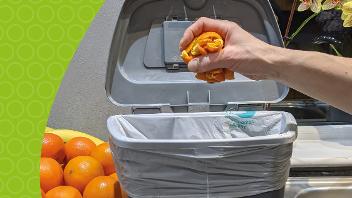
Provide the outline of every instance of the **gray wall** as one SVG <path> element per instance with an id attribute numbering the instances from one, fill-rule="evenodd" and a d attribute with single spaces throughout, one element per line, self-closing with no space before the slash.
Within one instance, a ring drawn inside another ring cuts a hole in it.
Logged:
<path id="1" fill-rule="evenodd" d="M 107 0 L 104 4 L 91 25 L 74 56 L 65 75 L 55 101 L 52 107 L 50 116 L 48 122 L 48 126 L 55 128 L 64 128 L 77 130 L 85 132 L 106 140 L 108 136 L 107 135 L 106 120 L 111 115 L 127 112 L 122 109 L 118 108 L 108 101 L 105 91 L 105 75 L 109 49 L 115 25 L 117 21 L 119 10 L 123 1 L 117 0 Z"/>

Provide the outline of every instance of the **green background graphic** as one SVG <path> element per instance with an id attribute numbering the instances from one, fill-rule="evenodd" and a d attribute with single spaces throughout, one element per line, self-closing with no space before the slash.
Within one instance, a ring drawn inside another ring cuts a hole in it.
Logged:
<path id="1" fill-rule="evenodd" d="M 0 198 L 15 197 L 40 197 L 39 184 L 39 163 L 42 137 L 52 104 L 67 66 L 91 22 L 104 1 L 100 0 L 0 0 L 0 142 Z"/>

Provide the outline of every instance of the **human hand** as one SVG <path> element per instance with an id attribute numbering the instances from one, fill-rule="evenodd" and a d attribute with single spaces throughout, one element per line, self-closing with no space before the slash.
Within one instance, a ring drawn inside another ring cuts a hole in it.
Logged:
<path id="1" fill-rule="evenodd" d="M 263 42 L 244 30 L 238 25 L 236 23 L 224 20 L 216 20 L 202 17 L 189 27 L 186 30 L 183 37 L 180 42 L 180 49 L 181 51 L 187 47 L 192 41 L 197 36 L 204 32 L 216 32 L 221 35 L 225 43 L 224 48 L 220 52 L 208 54 L 204 56 L 200 56 L 193 59 L 188 64 L 188 70 L 195 72 L 204 72 L 219 68 L 228 68 L 244 75 L 252 79 L 262 79 L 271 78 L 272 76 L 270 68 L 270 57 L 275 54 L 275 47 L 272 46 Z"/>

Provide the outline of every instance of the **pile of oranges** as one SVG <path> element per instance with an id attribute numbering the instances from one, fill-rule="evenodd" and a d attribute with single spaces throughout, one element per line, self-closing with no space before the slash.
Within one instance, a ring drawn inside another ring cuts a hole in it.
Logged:
<path id="1" fill-rule="evenodd" d="M 86 137 L 75 137 L 65 142 L 63 140 L 60 136 L 49 132 L 50 133 L 44 133 L 40 163 L 40 183 L 42 198 L 116 198 L 127 198 L 127 195 L 121 188 L 117 174 L 116 174 L 111 151 L 108 143 L 106 142 L 97 145 L 90 139 Z"/>

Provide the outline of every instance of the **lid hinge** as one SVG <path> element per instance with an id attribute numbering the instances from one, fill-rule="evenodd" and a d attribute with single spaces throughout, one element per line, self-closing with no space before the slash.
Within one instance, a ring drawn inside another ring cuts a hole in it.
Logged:
<path id="1" fill-rule="evenodd" d="M 173 112 L 170 106 L 162 105 L 164 106 L 143 107 L 139 106 L 137 107 L 133 107 L 131 108 L 132 114 L 149 114 L 166 113 L 171 113 Z"/>
<path id="2" fill-rule="evenodd" d="M 167 64 L 165 65 L 166 67 L 167 72 L 187 72 L 188 70 L 187 65 L 183 64 L 175 63 L 173 64 Z"/>
<path id="3" fill-rule="evenodd" d="M 161 113 L 161 109 L 157 107 L 132 107 L 132 114 L 150 114 Z"/>
<path id="4" fill-rule="evenodd" d="M 270 104 L 266 103 L 258 103 L 256 104 L 228 104 L 226 110 L 224 111 L 256 111 L 269 110 L 270 108 Z"/>

